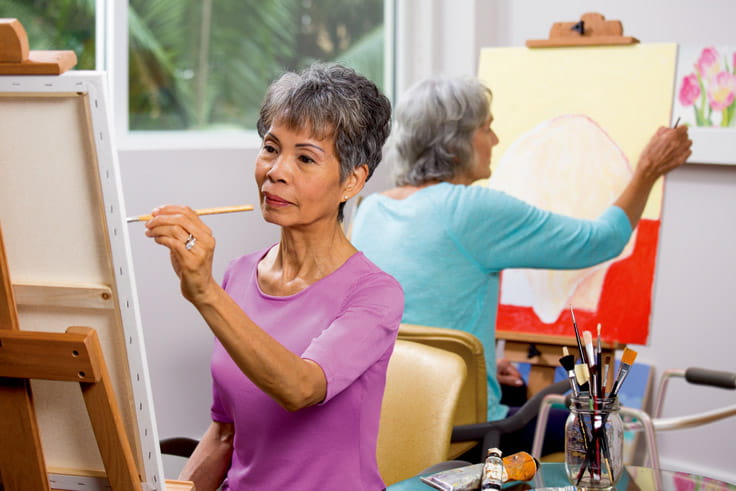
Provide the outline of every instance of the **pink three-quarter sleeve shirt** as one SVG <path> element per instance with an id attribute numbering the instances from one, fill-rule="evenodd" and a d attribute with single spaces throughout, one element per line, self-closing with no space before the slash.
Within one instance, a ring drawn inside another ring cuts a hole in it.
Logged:
<path id="1" fill-rule="evenodd" d="M 290 413 L 251 382 L 240 370 L 220 343 L 216 339 L 211 364 L 213 383 L 213 402 L 210 415 L 214 421 L 235 424 L 234 450 L 224 489 L 299 490 L 378 490 L 384 487 L 376 462 L 376 444 L 387 366 L 396 338 L 403 308 L 403 293 L 397 281 L 379 269 L 361 253 L 354 254 L 337 270 L 294 295 L 280 297 L 267 295 L 260 290 L 257 280 L 257 265 L 267 251 L 261 251 L 234 259 L 225 273 L 223 287 L 255 323 L 288 349 L 303 358 L 313 360 L 323 369 L 327 383 L 326 397 L 322 403 Z"/>

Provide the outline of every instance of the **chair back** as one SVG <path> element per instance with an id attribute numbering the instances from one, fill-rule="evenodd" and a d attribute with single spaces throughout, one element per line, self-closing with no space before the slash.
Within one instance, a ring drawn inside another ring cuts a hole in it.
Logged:
<path id="1" fill-rule="evenodd" d="M 377 460 L 380 473 L 387 486 L 414 476 L 429 466 L 447 459 L 456 408 L 462 386 L 466 379 L 466 365 L 460 356 L 445 350 L 417 343 L 398 339 L 388 366 L 386 385 L 382 406 L 377 448 Z"/>
<path id="2" fill-rule="evenodd" d="M 449 351 L 458 354 L 464 361 L 467 367 L 467 377 L 461 388 L 460 398 L 454 419 L 454 426 L 480 423 L 487 421 L 487 386 L 485 360 L 483 346 L 477 337 L 469 333 L 454 329 L 406 324 L 401 324 L 399 331 L 398 338 L 424 344 Z M 448 458 L 453 459 L 461 455 L 474 446 L 478 442 L 453 442 L 450 447 Z"/>

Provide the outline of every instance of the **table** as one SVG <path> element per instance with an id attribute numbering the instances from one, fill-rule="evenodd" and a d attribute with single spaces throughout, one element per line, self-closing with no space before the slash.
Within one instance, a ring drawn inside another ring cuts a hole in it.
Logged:
<path id="1" fill-rule="evenodd" d="M 688 473 L 662 470 L 661 474 L 665 490 L 692 490 L 696 489 L 704 491 L 736 491 L 736 485 Z M 508 483 L 502 489 L 510 491 L 523 491 L 541 488 L 563 488 L 568 486 L 570 490 L 574 489 L 568 481 L 563 463 L 543 463 L 533 481 Z M 616 487 L 616 491 L 656 491 L 653 470 L 649 468 L 633 466 L 626 466 L 626 471 L 619 480 Z M 389 486 L 386 491 L 430 491 L 435 489 L 421 482 L 418 476 Z"/>

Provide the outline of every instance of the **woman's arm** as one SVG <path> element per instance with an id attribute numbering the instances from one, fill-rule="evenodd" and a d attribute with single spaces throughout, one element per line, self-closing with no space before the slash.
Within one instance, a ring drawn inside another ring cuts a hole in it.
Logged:
<path id="1" fill-rule="evenodd" d="M 320 403 L 325 397 L 327 388 L 326 376 L 318 364 L 310 360 L 301 358 L 287 349 L 254 323 L 233 299 L 218 284 L 212 283 L 210 294 L 198 298 L 193 303 L 224 347 L 238 366 L 252 382 L 287 410 L 292 411 Z"/>
<path id="2" fill-rule="evenodd" d="M 146 223 L 146 234 L 157 242 L 169 248 L 172 266 L 179 277 L 183 296 L 197 308 L 213 332 L 238 366 L 249 379 L 284 408 L 293 411 L 319 403 L 325 398 L 327 381 L 322 370 L 315 362 L 300 357 L 287 349 L 253 322 L 234 300 L 217 284 L 212 275 L 212 264 L 215 242 L 210 230 L 189 207 L 169 205 L 153 211 L 154 218 Z M 196 238 L 196 244 L 187 250 L 185 244 L 190 233 Z"/>
<path id="3" fill-rule="evenodd" d="M 213 421 L 205 433 L 179 475 L 179 479 L 194 482 L 197 491 L 203 491 L 216 490 L 224 479 L 229 468 L 233 449 L 233 440 L 234 430 L 232 424 Z"/>
<path id="4" fill-rule="evenodd" d="M 454 192 L 458 197 L 455 208 L 460 211 L 471 208 L 475 211 L 465 219 L 461 213 L 454 213 L 456 241 L 462 244 L 479 263 L 491 271 L 514 268 L 575 269 L 588 267 L 617 256 L 629 239 L 631 231 L 639 222 L 651 190 L 658 178 L 685 162 L 690 153 L 691 142 L 688 138 L 686 127 L 660 128 L 641 153 L 639 164 L 629 182 L 611 207 L 596 220 L 579 219 L 546 211 L 501 192 L 472 187 L 462 192 Z"/>
<path id="5" fill-rule="evenodd" d="M 636 227 L 642 214 L 652 188 L 657 179 L 685 162 L 690 155 L 692 142 L 688 139 L 687 126 L 683 126 L 675 128 L 667 128 L 661 127 L 653 136 L 643 151 L 631 180 L 620 196 L 614 204 L 623 209 L 629 219 L 632 229 Z"/>

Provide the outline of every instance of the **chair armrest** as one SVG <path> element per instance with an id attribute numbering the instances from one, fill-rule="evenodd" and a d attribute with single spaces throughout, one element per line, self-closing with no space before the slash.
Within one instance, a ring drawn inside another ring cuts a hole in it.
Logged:
<path id="1" fill-rule="evenodd" d="M 513 415 L 504 419 L 482 423 L 454 426 L 450 441 L 455 442 L 475 440 L 484 440 L 483 454 L 490 448 L 500 442 L 501 435 L 519 430 L 537 416 L 542 399 L 549 394 L 564 394 L 570 389 L 569 380 L 564 380 L 548 386 L 538 392 L 531 398 Z"/>
<path id="2" fill-rule="evenodd" d="M 729 389 L 736 389 L 736 373 L 724 371 L 719 371 L 695 367 L 686 368 L 685 375 L 685 379 L 692 384 L 704 385 Z"/>
<path id="3" fill-rule="evenodd" d="M 160 449 L 162 454 L 171 455 L 189 458 L 200 441 L 191 438 L 183 437 L 173 437 L 160 440 Z"/>

